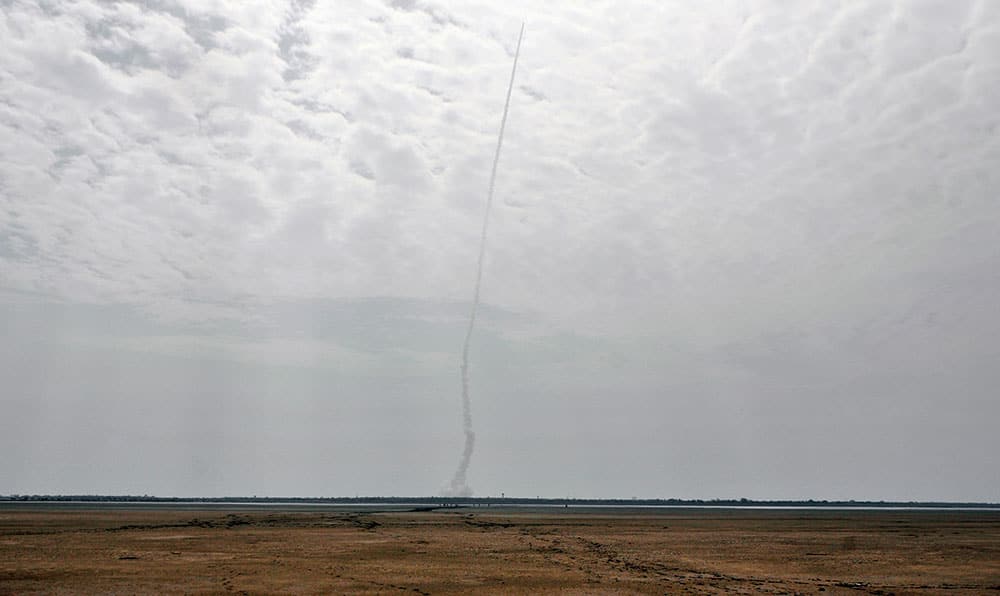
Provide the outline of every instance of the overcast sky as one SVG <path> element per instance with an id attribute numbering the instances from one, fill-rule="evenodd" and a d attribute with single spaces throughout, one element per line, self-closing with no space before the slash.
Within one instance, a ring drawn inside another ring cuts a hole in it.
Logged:
<path id="1" fill-rule="evenodd" d="M 476 445 L 468 480 L 477 495 L 622 497 L 1000 500 L 1000 63 L 1000 1 L 937 1 L 501 2 L 270 0 L 0 1 L 0 492 L 189 495 L 424 495 L 442 491 L 462 454 L 459 356 L 472 292 L 488 177 L 518 30 L 526 22 L 486 250 L 482 308 L 469 359 Z"/>

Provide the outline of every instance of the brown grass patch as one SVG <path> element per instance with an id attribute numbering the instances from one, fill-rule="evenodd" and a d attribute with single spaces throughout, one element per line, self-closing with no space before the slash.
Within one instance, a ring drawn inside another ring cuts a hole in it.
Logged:
<path id="1" fill-rule="evenodd" d="M 303 593 L 404 593 L 419 594 L 572 592 L 584 594 L 653 593 L 948 594 L 1000 593 L 1000 512 L 900 512 L 678 511 L 647 513 L 532 513 L 483 509 L 409 513 L 236 512 L 163 510 L 21 511 L 0 509 L 0 594 L 61 593 Z"/>

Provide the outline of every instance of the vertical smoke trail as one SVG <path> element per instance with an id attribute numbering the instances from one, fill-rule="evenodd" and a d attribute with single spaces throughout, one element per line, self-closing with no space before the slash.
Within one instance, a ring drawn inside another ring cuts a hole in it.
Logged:
<path id="1" fill-rule="evenodd" d="M 475 435 L 472 428 L 471 405 L 469 394 L 468 359 L 470 343 L 475 324 L 480 298 L 480 292 L 489 217 L 493 199 L 496 175 L 503 139 L 513 85 L 524 27 L 522 23 L 515 52 L 514 60 L 503 112 L 490 178 L 485 213 L 481 233 L 475 285 L 470 315 L 463 345 L 461 371 L 463 428 L 465 440 L 461 459 L 448 488 L 447 493 L 452 496 L 471 496 L 472 491 L 467 482 L 467 473 L 474 449 Z"/>

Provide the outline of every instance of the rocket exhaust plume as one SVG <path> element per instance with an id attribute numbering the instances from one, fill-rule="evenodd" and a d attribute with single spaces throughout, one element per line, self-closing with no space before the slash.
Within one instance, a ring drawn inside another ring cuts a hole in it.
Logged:
<path id="1" fill-rule="evenodd" d="M 510 80 L 506 96 L 490 178 L 485 211 L 481 233 L 475 283 L 471 310 L 462 349 L 461 375 L 464 445 L 459 464 L 445 492 L 450 496 L 472 496 L 472 491 L 467 482 L 467 474 L 475 444 L 475 435 L 472 424 L 468 369 L 469 347 L 475 324 L 480 298 L 480 293 L 488 225 L 491 207 L 493 199 L 497 169 L 500 156 L 506 122 L 524 27 L 522 23 L 516 48 Z"/>

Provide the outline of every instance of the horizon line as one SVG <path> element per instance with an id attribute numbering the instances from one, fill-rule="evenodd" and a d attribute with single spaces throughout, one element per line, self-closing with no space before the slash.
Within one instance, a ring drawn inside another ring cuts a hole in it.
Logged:
<path id="1" fill-rule="evenodd" d="M 403 502 L 492 503 L 534 503 L 545 504 L 558 503 L 601 504 L 722 504 L 739 506 L 744 505 L 833 505 L 856 506 L 874 505 L 879 506 L 905 505 L 910 506 L 971 506 L 1000 507 L 1000 502 L 979 501 L 858 499 L 759 499 L 741 498 L 613 497 L 475 496 L 412 495 L 408 496 L 389 495 L 321 496 L 271 496 L 249 495 L 207 496 L 154 495 L 81 493 L 41 494 L 8 493 L 0 495 L 0 501 L 71 501 L 180 502 L 184 501 L 223 502 L 231 501 L 256 502 L 296 501 L 309 502 L 339 502 L 354 503 L 372 501 L 403 503 Z"/>

